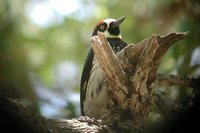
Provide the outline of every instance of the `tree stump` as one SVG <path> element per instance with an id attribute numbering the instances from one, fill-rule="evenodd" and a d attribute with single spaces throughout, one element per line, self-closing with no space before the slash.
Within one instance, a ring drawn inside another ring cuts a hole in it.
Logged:
<path id="1" fill-rule="evenodd" d="M 91 41 L 94 53 L 106 75 L 106 79 L 110 86 L 109 89 L 109 96 L 107 108 L 107 114 L 102 118 L 103 122 L 113 127 L 118 131 L 135 132 L 139 132 L 143 129 L 151 108 L 152 106 L 154 91 L 154 87 L 157 81 L 157 71 L 162 58 L 169 48 L 171 46 L 177 41 L 186 37 L 187 33 L 172 33 L 162 37 L 159 35 L 154 34 L 150 37 L 141 42 L 134 45 L 129 45 L 122 50 L 116 55 L 112 50 L 107 40 L 103 34 L 99 32 L 97 36 L 93 37 Z"/>

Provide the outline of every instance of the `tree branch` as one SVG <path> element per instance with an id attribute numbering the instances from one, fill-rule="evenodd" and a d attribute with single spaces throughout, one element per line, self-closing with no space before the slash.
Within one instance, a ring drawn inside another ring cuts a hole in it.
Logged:
<path id="1" fill-rule="evenodd" d="M 167 76 L 161 75 L 159 75 L 158 78 L 159 84 L 172 86 L 174 85 L 188 87 L 196 89 L 199 89 L 200 85 L 200 76 L 196 77 L 183 77 L 176 75 L 172 75 L 172 74 Z"/>
<path id="2" fill-rule="evenodd" d="M 74 118 L 70 120 L 68 119 L 49 119 L 47 120 L 50 125 L 54 127 L 56 127 L 57 131 L 64 133 L 86 133 L 90 132 L 101 133 L 113 133 L 113 132 L 108 126 L 103 124 L 101 120 L 96 120 L 92 118 L 85 116 L 81 116 L 78 118 Z"/>
<path id="3" fill-rule="evenodd" d="M 69 120 L 65 119 L 47 119 L 32 112 L 31 112 L 27 109 L 21 104 L 15 100 L 10 99 L 6 98 L 0 98 L 0 117 L 1 125 L 0 127 L 3 127 L 3 129 L 0 128 L 0 131 L 3 130 L 2 132 L 7 132 L 26 133 L 24 132 L 31 133 L 81 133 L 85 132 L 106 133 L 113 133 L 113 131 L 107 126 L 103 124 L 100 120 L 96 120 L 88 117 L 87 116 L 83 116 Z"/>

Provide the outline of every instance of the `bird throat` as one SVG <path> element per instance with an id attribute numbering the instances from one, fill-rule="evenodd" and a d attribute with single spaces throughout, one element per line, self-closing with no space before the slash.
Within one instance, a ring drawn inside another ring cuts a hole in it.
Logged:
<path id="1" fill-rule="evenodd" d="M 122 39 L 121 34 L 120 33 L 116 34 L 114 34 L 111 32 L 107 30 L 104 32 L 103 32 L 107 39 L 108 38 L 121 39 Z"/>

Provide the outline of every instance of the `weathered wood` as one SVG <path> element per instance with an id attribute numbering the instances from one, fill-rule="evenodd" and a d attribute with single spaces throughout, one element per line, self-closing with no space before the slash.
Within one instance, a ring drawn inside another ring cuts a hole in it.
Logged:
<path id="1" fill-rule="evenodd" d="M 60 133 L 87 133 L 91 132 L 98 133 L 114 133 L 107 125 L 103 124 L 101 120 L 96 120 L 92 118 L 85 116 L 80 116 L 79 118 L 67 119 L 49 119 L 47 120 L 50 125 L 56 127 L 57 131 Z"/>
<path id="2" fill-rule="evenodd" d="M 98 36 L 92 37 L 92 46 L 94 50 L 95 55 L 99 61 L 100 65 L 104 71 L 106 75 L 107 80 L 110 86 L 110 93 L 107 108 L 108 112 L 105 121 L 103 118 L 103 122 L 107 124 L 114 125 L 112 124 L 118 125 L 114 128 L 127 129 L 134 129 L 135 132 L 142 130 L 144 126 L 152 105 L 153 93 L 153 88 L 157 81 L 157 70 L 159 66 L 160 62 L 162 58 L 169 48 L 171 46 L 177 41 L 186 37 L 187 33 L 172 33 L 162 37 L 159 35 L 154 35 L 135 45 L 129 45 L 126 47 L 116 55 L 112 50 L 103 33 L 98 32 Z M 126 114 L 123 113 L 126 112 Z"/>
<path id="3" fill-rule="evenodd" d="M 0 131 L 3 132 L 24 133 L 84 133 L 88 132 L 103 133 L 113 133 L 113 131 L 107 126 L 103 124 L 102 124 L 101 120 L 96 120 L 92 118 L 90 118 L 86 116 L 82 116 L 78 118 L 74 118 L 70 120 L 64 119 L 47 119 L 34 113 L 30 111 L 22 105 L 22 104 L 15 100 L 6 98 L 0 98 Z"/>

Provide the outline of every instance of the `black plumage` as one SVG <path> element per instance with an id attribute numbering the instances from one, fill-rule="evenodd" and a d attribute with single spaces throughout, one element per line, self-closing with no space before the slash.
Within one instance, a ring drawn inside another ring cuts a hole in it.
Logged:
<path id="1" fill-rule="evenodd" d="M 92 36 L 98 35 L 97 34 L 98 30 L 99 31 L 104 33 L 110 45 L 115 53 L 116 53 L 123 49 L 127 45 L 121 38 L 120 32 L 119 25 L 125 18 L 122 18 L 118 20 L 110 19 L 109 19 L 108 23 L 106 19 L 106 21 L 100 21 L 95 28 L 93 33 Z M 95 56 L 92 48 L 91 47 L 87 55 L 87 56 L 82 73 L 81 80 L 81 87 L 80 85 L 81 91 L 80 97 L 81 107 L 81 115 L 86 115 L 85 111 L 84 110 L 84 102 L 86 99 L 87 91 L 88 87 L 88 83 L 91 77 L 91 72 L 93 73 L 95 70 L 92 71 L 92 69 L 94 65 L 94 58 Z M 98 82 L 98 84 L 94 86 L 90 87 L 90 89 L 95 89 L 95 91 L 96 93 L 100 91 L 101 91 L 102 86 L 101 85 L 102 82 Z M 108 32 L 108 34 L 107 34 L 104 32 Z M 91 106 L 93 106 L 92 104 Z M 93 117 L 95 117 L 94 115 Z"/>

